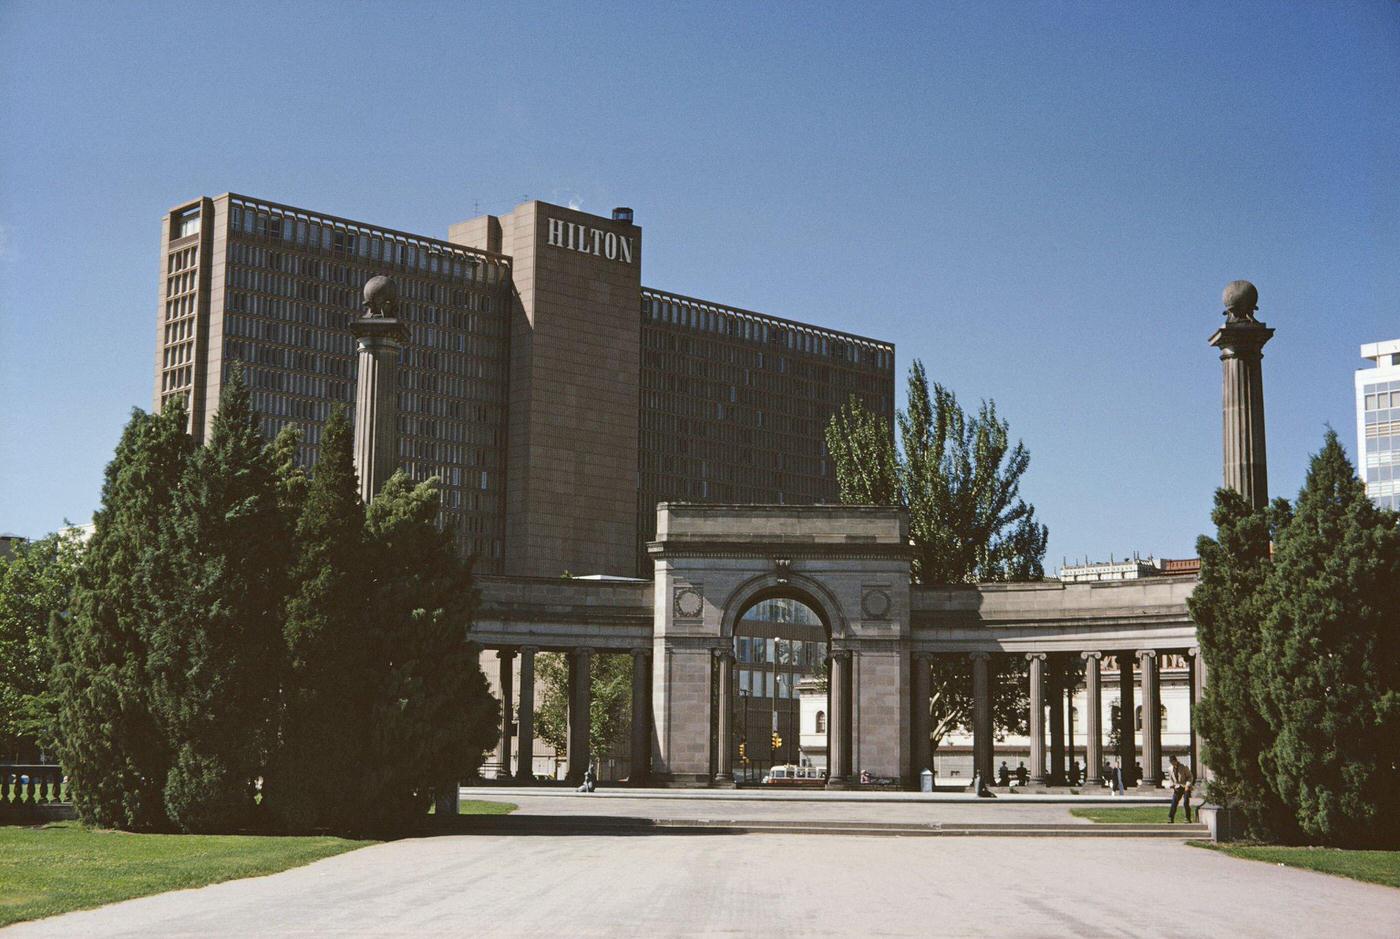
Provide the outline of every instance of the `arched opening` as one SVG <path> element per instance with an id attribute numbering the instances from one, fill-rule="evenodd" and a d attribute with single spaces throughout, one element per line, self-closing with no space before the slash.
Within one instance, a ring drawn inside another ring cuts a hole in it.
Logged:
<path id="1" fill-rule="evenodd" d="M 735 621 L 732 638 L 735 670 L 731 700 L 733 733 L 729 744 L 736 781 L 758 784 L 768 777 L 771 784 L 823 784 L 827 775 L 829 746 L 827 716 L 830 711 L 827 670 L 830 630 L 816 608 L 793 595 L 768 596 L 751 603 Z"/>

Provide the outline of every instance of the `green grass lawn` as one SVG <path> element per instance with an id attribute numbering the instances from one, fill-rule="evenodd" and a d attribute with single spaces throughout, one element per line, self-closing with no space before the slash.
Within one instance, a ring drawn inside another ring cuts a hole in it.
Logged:
<path id="1" fill-rule="evenodd" d="M 459 815 L 505 815 L 515 811 L 519 807 L 512 803 L 477 800 L 462 800 L 459 804 Z"/>
<path id="2" fill-rule="evenodd" d="M 226 880 L 270 874 L 374 843 L 321 836 L 296 837 L 278 836 L 140 834 L 84 828 L 74 821 L 37 826 L 0 826 L 0 926 L 171 890 L 202 886 Z"/>
<path id="3" fill-rule="evenodd" d="M 1315 847 L 1300 847 L 1236 844 L 1218 844 L 1202 841 L 1192 841 L 1193 845 L 1219 851 L 1234 857 L 1302 868 L 1396 888 L 1400 888 L 1400 851 L 1370 850 L 1350 850 Z"/>
<path id="4" fill-rule="evenodd" d="M 480 800 L 460 800 L 458 815 L 507 815 L 517 810 L 518 805 L 511 803 Z M 435 806 L 430 806 L 428 814 L 435 814 Z"/>
<path id="5" fill-rule="evenodd" d="M 1070 808 L 1071 815 L 1098 823 L 1131 824 L 1168 824 L 1168 807 L 1161 805 L 1137 806 L 1090 808 Z M 1179 808 L 1178 813 L 1178 822 L 1185 822 L 1184 815 Z"/>

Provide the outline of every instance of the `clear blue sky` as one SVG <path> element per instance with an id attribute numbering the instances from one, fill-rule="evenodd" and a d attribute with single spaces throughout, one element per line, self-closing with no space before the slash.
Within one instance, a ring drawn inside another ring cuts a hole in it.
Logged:
<path id="1" fill-rule="evenodd" d="M 1400 2 L 1128 4 L 531 4 L 401 3 L 75 4 L 0 1 L 0 530 L 36 535 L 93 511 L 103 468 L 131 406 L 151 406 L 160 215 L 179 200 L 233 190 L 433 236 L 479 209 L 500 212 L 527 195 L 598 211 L 630 204 L 646 234 L 645 284 L 895 341 L 901 375 L 915 356 L 969 404 L 990 395 L 1033 454 L 1024 491 L 1051 528 L 1050 567 L 1066 556 L 1191 556 L 1220 476 L 1219 362 L 1205 341 L 1220 321 L 1219 291 L 1235 277 L 1260 285 L 1261 317 L 1279 330 L 1265 357 L 1271 492 L 1293 496 L 1329 421 L 1354 449 L 1351 377 L 1360 343 L 1400 337 Z"/>

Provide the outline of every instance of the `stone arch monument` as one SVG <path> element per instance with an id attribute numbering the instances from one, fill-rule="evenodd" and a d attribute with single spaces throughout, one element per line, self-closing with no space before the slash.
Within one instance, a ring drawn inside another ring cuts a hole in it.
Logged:
<path id="1" fill-rule="evenodd" d="M 904 780 L 910 768 L 910 594 L 908 524 L 904 511 L 891 507 L 661 504 L 656 538 L 648 548 L 655 561 L 653 654 L 652 659 L 653 779 L 664 784 L 685 786 L 732 783 L 731 747 L 714 743 L 727 740 L 733 729 L 728 708 L 713 705 L 731 700 L 735 627 L 745 612 L 763 599 L 783 597 L 801 601 L 818 615 L 830 636 L 830 787 L 844 787 L 857 772 Z"/>

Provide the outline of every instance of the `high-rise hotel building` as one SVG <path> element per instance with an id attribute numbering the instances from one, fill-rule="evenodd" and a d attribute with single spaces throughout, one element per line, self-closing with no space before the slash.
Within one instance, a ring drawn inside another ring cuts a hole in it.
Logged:
<path id="1" fill-rule="evenodd" d="M 163 220 L 155 385 L 156 406 L 179 394 L 190 404 L 192 433 L 206 435 L 228 370 L 241 361 L 268 436 L 292 422 L 304 430 L 302 460 L 315 462 L 323 424 L 336 404 L 353 408 L 355 345 L 348 324 L 359 312 L 361 286 L 374 274 L 389 274 L 399 285 L 399 315 L 410 327 L 398 388 L 401 464 L 414 479 L 442 479 L 443 521 L 483 572 L 556 577 L 562 573 L 649 574 L 645 553 L 659 501 L 810 503 L 836 500 L 836 485 L 822 436 L 829 417 L 852 393 L 891 422 L 894 405 L 894 345 L 642 286 L 642 232 L 625 208 L 606 218 L 536 201 L 453 225 L 444 241 L 233 194 L 181 204 Z"/>

